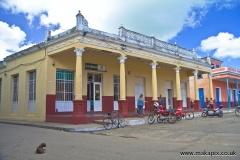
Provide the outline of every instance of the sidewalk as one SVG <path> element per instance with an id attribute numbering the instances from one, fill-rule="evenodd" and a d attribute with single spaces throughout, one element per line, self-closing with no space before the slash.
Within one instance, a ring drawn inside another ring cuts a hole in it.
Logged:
<path id="1" fill-rule="evenodd" d="M 7 120 L 0 120 L 0 123 L 13 124 L 17 125 L 21 125 L 35 127 L 51 129 L 62 131 L 71 132 L 91 132 L 105 130 L 103 126 L 100 124 L 95 123 L 85 124 L 76 125 L 68 124 L 55 123 L 43 122 L 35 122 L 25 121 Z M 147 116 L 143 117 L 145 118 L 136 118 L 138 117 L 132 118 L 125 118 L 126 124 L 127 126 L 131 126 L 138 125 L 147 124 Z M 233 113 L 234 111 L 234 109 L 223 109 L 223 112 L 224 114 L 229 113 Z M 194 112 L 194 118 L 201 117 L 201 113 L 203 112 Z"/>

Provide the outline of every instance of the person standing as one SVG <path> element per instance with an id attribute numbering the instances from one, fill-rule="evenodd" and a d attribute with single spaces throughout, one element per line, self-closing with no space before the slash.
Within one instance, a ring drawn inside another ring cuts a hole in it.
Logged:
<path id="1" fill-rule="evenodd" d="M 140 95 L 137 101 L 138 111 L 139 117 L 143 118 L 143 109 L 144 103 L 143 94 L 140 94 Z"/>
<path id="2" fill-rule="evenodd" d="M 214 109 L 214 107 L 212 98 L 211 97 L 209 101 L 210 107 L 213 111 Z"/>
<path id="3" fill-rule="evenodd" d="M 207 97 L 206 100 L 206 108 L 209 107 L 209 101 Z"/>

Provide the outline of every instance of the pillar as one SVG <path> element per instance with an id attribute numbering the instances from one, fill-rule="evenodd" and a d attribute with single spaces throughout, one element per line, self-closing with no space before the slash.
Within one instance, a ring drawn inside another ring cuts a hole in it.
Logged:
<path id="1" fill-rule="evenodd" d="M 209 82 L 209 94 L 210 96 L 209 101 L 211 97 L 212 99 L 215 105 L 215 101 L 216 102 L 213 95 L 213 91 L 212 78 L 212 74 L 208 74 Z"/>
<path id="2" fill-rule="evenodd" d="M 179 67 L 178 67 L 174 68 L 174 69 L 176 73 L 176 90 L 177 98 L 175 106 L 176 104 L 175 108 L 176 107 L 182 106 L 181 107 L 183 106 L 183 102 L 181 96 L 181 87 L 180 80 L 180 76 L 179 72 L 181 68 Z"/>
<path id="3" fill-rule="evenodd" d="M 120 100 L 118 101 L 119 107 L 119 113 L 124 117 L 126 117 L 128 114 L 128 101 L 126 99 L 126 90 L 125 75 L 125 60 L 128 58 L 123 55 L 122 56 L 118 58 L 120 62 Z"/>
<path id="4" fill-rule="evenodd" d="M 154 62 L 150 64 L 152 67 L 152 100 L 156 100 L 155 101 L 157 100 L 157 82 L 156 69 L 156 65 L 159 63 Z"/>
<path id="5" fill-rule="evenodd" d="M 238 102 L 238 106 L 240 106 L 239 102 L 240 103 L 239 95 L 238 84 L 238 79 L 235 80 L 236 86 L 236 92 L 235 90 L 236 95 L 233 95 L 237 97 L 236 100 Z"/>
<path id="6" fill-rule="evenodd" d="M 190 99 L 190 83 L 189 80 L 187 80 L 187 91 L 186 92 L 187 93 L 187 108 L 191 108 L 191 104 L 190 101 L 192 100 Z M 188 78 L 189 79 L 189 78 Z"/>
<path id="7" fill-rule="evenodd" d="M 230 98 L 229 88 L 228 77 L 226 79 L 227 92 L 228 100 L 228 109 L 231 109 Z"/>
<path id="8" fill-rule="evenodd" d="M 198 89 L 198 79 L 197 74 L 198 76 L 198 71 L 196 70 L 193 72 L 194 76 L 194 85 L 195 97 L 194 106 L 195 104 L 194 109 L 195 110 L 200 110 L 201 106 L 200 108 L 200 103 Z"/>
<path id="9" fill-rule="evenodd" d="M 212 80 L 212 74 L 208 74 L 209 82 L 209 89 L 210 99 L 211 97 L 214 101 L 213 93 L 213 89 Z"/>
<path id="10" fill-rule="evenodd" d="M 157 81 L 156 70 L 156 66 L 159 64 L 155 62 L 153 62 L 150 64 L 152 67 L 152 99 L 150 109 L 151 111 L 153 108 L 154 102 L 158 101 L 157 94 Z"/>
<path id="11" fill-rule="evenodd" d="M 75 94 L 73 102 L 74 107 L 73 110 L 72 120 L 72 124 L 81 124 L 85 123 L 85 119 L 84 116 L 86 109 L 85 102 L 82 98 L 82 54 L 84 50 L 83 48 L 77 48 L 73 51 L 76 52 L 76 62 L 75 77 L 75 81 L 74 90 Z"/>

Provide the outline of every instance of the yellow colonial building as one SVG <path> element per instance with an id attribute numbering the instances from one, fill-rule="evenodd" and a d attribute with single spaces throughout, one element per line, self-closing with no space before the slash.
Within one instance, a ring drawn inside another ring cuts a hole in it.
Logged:
<path id="1" fill-rule="evenodd" d="M 190 99 L 189 76 L 195 75 L 194 83 L 195 91 L 198 91 L 198 74 L 207 74 L 211 73 L 211 68 L 210 59 L 206 60 L 198 58 L 195 51 L 185 49 L 175 44 L 169 44 L 158 39 L 128 30 L 121 26 L 118 34 L 112 34 L 89 28 L 87 21 L 80 12 L 76 16 L 76 26 L 71 29 L 57 35 L 51 37 L 51 32 L 47 30 L 45 41 L 41 43 L 6 57 L 0 64 L 0 119 L 56 122 L 76 124 L 93 122 L 95 119 L 99 119 L 107 113 L 117 109 L 125 117 L 132 116 L 135 112 L 136 101 L 140 94 L 143 94 L 146 101 L 145 106 L 145 112 L 150 111 L 153 107 L 153 102 L 158 100 L 160 93 L 164 98 L 165 104 L 169 109 L 177 106 L 190 107 Z M 198 92 L 195 92 L 195 109 L 199 109 L 199 97 Z"/>

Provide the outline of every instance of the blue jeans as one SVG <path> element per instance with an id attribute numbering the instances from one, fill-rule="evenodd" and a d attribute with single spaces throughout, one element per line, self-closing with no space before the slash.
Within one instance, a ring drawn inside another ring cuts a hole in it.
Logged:
<path id="1" fill-rule="evenodd" d="M 143 114 L 143 106 L 138 106 L 138 114 Z"/>

